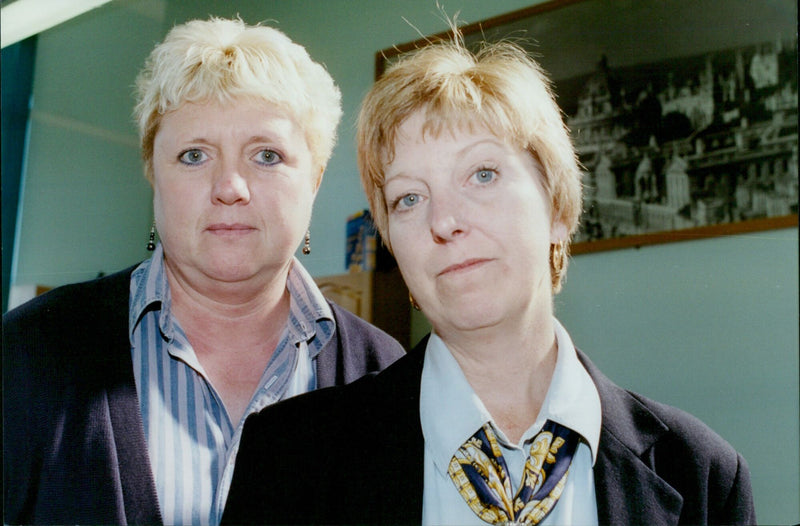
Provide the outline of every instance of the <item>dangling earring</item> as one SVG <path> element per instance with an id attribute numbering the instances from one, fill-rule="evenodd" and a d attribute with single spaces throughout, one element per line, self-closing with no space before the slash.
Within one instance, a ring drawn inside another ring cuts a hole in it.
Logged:
<path id="1" fill-rule="evenodd" d="M 311 253 L 310 242 L 310 231 L 307 230 L 306 235 L 305 233 L 304 245 L 302 249 L 302 254 L 307 255 Z"/>
<path id="2" fill-rule="evenodd" d="M 156 223 L 154 219 L 149 235 L 149 239 L 146 247 L 148 251 L 154 251 L 156 247 L 155 241 L 156 231 Z"/>
<path id="3" fill-rule="evenodd" d="M 409 291 L 409 300 L 411 305 L 415 310 L 420 311 L 421 311 L 421 307 L 419 305 L 413 297 L 411 293 Z"/>

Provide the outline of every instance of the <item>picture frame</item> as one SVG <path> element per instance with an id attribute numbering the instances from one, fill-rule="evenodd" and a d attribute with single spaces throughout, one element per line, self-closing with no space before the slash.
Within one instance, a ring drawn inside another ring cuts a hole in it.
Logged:
<path id="1" fill-rule="evenodd" d="M 460 27 L 467 47 L 477 46 L 482 41 L 509 39 L 525 47 L 549 74 L 583 168 L 584 209 L 571 251 L 578 254 L 798 226 L 798 122 L 797 1 L 789 0 L 697 0 L 552 0 Z M 447 31 L 378 51 L 375 56 L 376 80 L 390 63 L 410 51 L 451 36 Z"/>

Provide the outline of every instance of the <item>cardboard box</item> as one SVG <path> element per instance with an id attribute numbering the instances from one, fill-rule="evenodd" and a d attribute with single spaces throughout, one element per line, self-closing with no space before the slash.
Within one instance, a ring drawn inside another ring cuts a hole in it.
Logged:
<path id="1" fill-rule="evenodd" d="M 379 237 L 369 210 L 365 209 L 349 216 L 347 220 L 346 235 L 345 269 L 349 272 L 368 271 L 376 270 L 376 257 L 379 241 Z"/>

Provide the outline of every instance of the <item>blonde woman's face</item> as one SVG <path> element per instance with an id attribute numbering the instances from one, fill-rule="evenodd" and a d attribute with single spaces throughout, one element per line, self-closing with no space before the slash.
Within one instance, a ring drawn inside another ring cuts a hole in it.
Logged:
<path id="1" fill-rule="evenodd" d="M 169 268 L 194 283 L 233 282 L 268 279 L 286 272 L 308 225 L 319 179 L 313 167 L 312 156 L 301 127 L 277 108 L 255 101 L 245 99 L 224 105 L 217 103 L 187 104 L 164 116 L 154 142 L 154 206 L 157 225 Z"/>
<path id="2" fill-rule="evenodd" d="M 505 142 L 482 127 L 471 131 L 443 132 L 437 137 L 422 134 L 422 115 L 416 112 L 400 128 L 393 161 L 386 168 L 385 194 L 389 217 L 388 228 L 395 257 L 412 294 L 439 334 L 523 321 L 523 317 L 549 309 L 552 301 L 549 259 L 549 244 L 566 239 L 567 229 L 563 224 L 550 222 L 550 209 L 538 164 L 528 152 Z"/>

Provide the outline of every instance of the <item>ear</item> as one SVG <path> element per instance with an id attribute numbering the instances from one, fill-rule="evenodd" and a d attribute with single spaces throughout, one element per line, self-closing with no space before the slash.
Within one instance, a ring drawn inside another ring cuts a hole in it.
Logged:
<path id="1" fill-rule="evenodd" d="M 567 242 L 569 235 L 569 230 L 564 222 L 560 218 L 556 218 L 551 222 L 550 236 L 550 240 L 551 244 L 562 242 Z"/>

